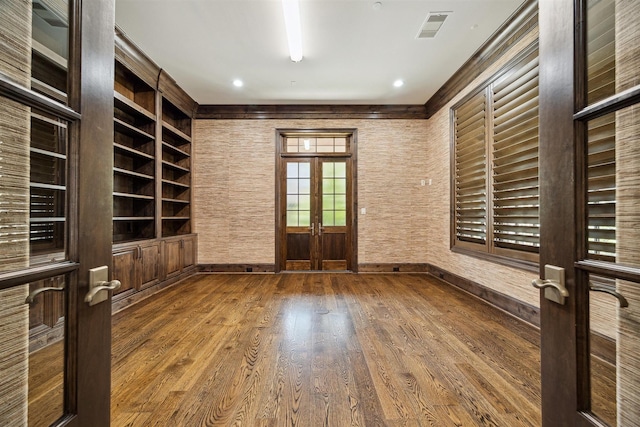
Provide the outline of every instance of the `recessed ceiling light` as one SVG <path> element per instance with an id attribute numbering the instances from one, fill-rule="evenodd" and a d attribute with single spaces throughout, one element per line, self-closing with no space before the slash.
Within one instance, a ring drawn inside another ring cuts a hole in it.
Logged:
<path id="1" fill-rule="evenodd" d="M 393 86 L 397 88 L 402 87 L 404 85 L 404 81 L 400 79 L 394 81 Z"/>
<path id="2" fill-rule="evenodd" d="M 235 79 L 234 81 L 233 79 L 233 85 L 236 87 L 242 87 L 244 85 L 243 81 L 239 79 Z"/>

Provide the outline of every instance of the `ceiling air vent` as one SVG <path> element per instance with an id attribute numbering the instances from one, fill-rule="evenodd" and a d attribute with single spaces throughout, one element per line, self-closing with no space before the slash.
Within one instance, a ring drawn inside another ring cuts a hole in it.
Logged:
<path id="1" fill-rule="evenodd" d="M 451 12 L 430 12 L 423 24 L 416 38 L 434 38 L 442 26 L 445 20 Z"/>

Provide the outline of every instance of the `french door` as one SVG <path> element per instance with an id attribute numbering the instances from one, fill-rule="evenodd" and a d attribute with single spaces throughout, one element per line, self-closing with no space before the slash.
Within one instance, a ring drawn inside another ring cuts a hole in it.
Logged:
<path id="1" fill-rule="evenodd" d="M 114 288 L 105 273 L 111 262 L 112 217 L 114 2 L 102 0 L 35 1 L 3 1 L 0 31 L 0 238 L 0 378 L 0 425 L 108 426 L 110 414 L 110 374 L 111 312 L 108 290 L 90 289 L 91 283 Z"/>
<path id="2" fill-rule="evenodd" d="M 541 227 L 540 272 L 542 279 L 535 284 L 544 289 L 541 293 L 541 357 L 543 426 L 637 426 L 640 420 L 640 231 L 640 70 L 637 60 L 640 56 L 640 2 L 620 0 L 539 0 L 540 44 L 540 214 Z"/>
<path id="3" fill-rule="evenodd" d="M 312 156 L 306 155 L 304 147 L 313 137 L 305 134 L 300 138 L 289 135 L 283 139 L 285 146 L 291 150 L 293 140 L 300 145 L 303 154 L 296 149 L 295 154 L 281 153 L 278 165 L 278 238 L 279 270 L 326 270 L 337 271 L 354 270 L 354 186 L 352 156 L 345 152 L 350 145 L 344 135 L 317 135 L 312 139 L 315 150 L 323 150 L 322 146 L 330 140 L 332 153 L 315 152 Z M 344 141 L 336 144 L 335 140 Z"/>

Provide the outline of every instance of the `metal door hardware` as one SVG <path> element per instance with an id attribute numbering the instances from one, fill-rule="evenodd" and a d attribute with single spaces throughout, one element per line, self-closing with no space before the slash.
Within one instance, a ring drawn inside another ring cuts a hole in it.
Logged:
<path id="1" fill-rule="evenodd" d="M 612 289 L 607 287 L 594 285 L 590 281 L 590 291 L 601 292 L 609 294 L 613 296 L 618 299 L 620 308 L 625 308 L 629 306 L 628 302 L 624 296 Z"/>
<path id="2" fill-rule="evenodd" d="M 91 306 L 95 305 L 108 299 L 108 291 L 117 289 L 121 286 L 121 282 L 117 280 L 108 281 L 108 267 L 105 266 L 94 268 L 89 270 L 89 291 L 85 297 L 85 301 Z"/>
<path id="3" fill-rule="evenodd" d="M 42 287 L 44 288 L 40 288 L 36 289 L 29 294 L 24 302 L 31 305 L 34 304 L 36 296 L 37 296 L 42 293 L 50 291 L 54 291 L 58 292 L 63 291 L 66 289 L 63 287 Z"/>
<path id="4" fill-rule="evenodd" d="M 549 300 L 557 303 L 561 305 L 564 305 L 569 293 L 565 286 L 565 272 L 564 268 L 550 265 L 545 265 L 545 280 L 540 279 L 536 279 L 531 282 L 533 286 L 539 289 L 544 289 L 544 297 Z"/>

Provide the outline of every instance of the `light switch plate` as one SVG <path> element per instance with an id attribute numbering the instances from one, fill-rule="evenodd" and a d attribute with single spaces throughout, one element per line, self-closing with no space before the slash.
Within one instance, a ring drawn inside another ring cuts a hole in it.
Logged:
<path id="1" fill-rule="evenodd" d="M 108 280 L 108 266 L 103 266 L 95 268 L 89 270 L 89 291 L 94 288 L 98 286 L 104 285 Z M 89 305 L 93 306 L 108 299 L 108 290 L 104 290 L 97 293 L 93 298 Z"/>

